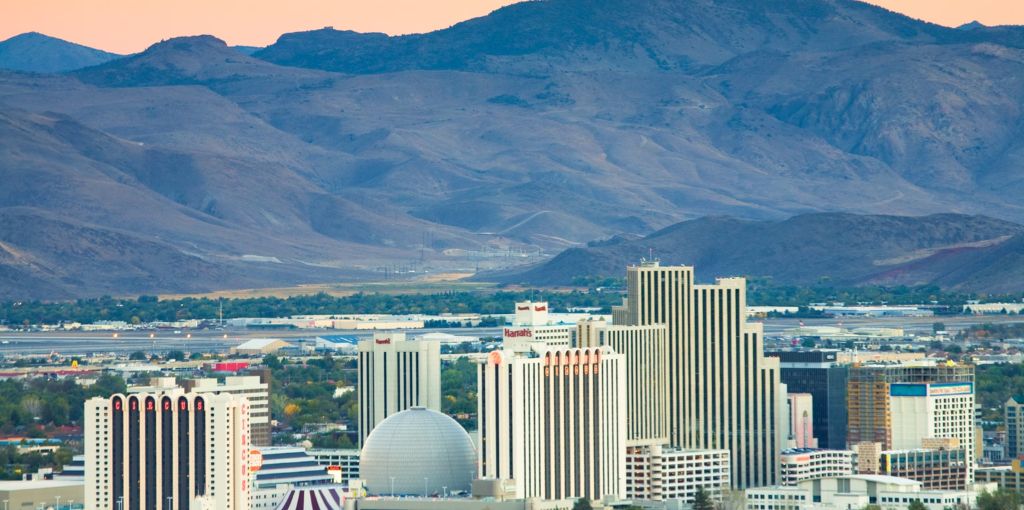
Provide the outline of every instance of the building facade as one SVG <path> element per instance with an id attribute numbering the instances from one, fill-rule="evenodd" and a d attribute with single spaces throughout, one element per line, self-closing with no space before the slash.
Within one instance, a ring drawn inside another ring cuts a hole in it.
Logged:
<path id="1" fill-rule="evenodd" d="M 692 503 L 699 489 L 703 488 L 714 500 L 721 500 L 723 495 L 730 487 L 730 456 L 728 450 L 683 450 L 669 447 L 653 446 L 646 446 L 633 449 L 626 455 L 626 498 L 633 500 L 663 501 L 676 500 L 686 503 Z"/>
<path id="2" fill-rule="evenodd" d="M 818 448 L 818 441 L 813 432 L 813 396 L 808 393 L 794 393 L 790 392 L 786 394 L 787 404 L 788 427 L 787 448 Z"/>
<path id="3" fill-rule="evenodd" d="M 790 393 L 808 393 L 812 396 L 813 436 L 817 439 L 818 447 L 839 450 L 848 448 L 846 433 L 847 429 L 847 388 L 849 367 L 838 362 L 838 353 L 834 351 L 814 350 L 816 351 L 780 351 L 767 353 L 780 359 L 780 377 Z"/>
<path id="4" fill-rule="evenodd" d="M 945 449 L 921 449 L 882 451 L 880 458 L 880 474 L 910 479 L 921 482 L 924 489 L 935 490 L 965 490 L 969 487 L 968 477 L 969 471 L 967 457 L 963 448 Z"/>
<path id="5" fill-rule="evenodd" d="M 387 417 L 412 407 L 422 407 L 440 411 L 440 343 L 435 341 L 406 341 L 404 333 L 375 333 L 372 340 L 365 340 L 358 343 L 357 387 L 359 407 L 359 441 L 360 447 L 373 428 Z"/>
<path id="6" fill-rule="evenodd" d="M 135 386 L 128 389 L 130 393 L 138 393 L 147 392 L 154 393 L 170 391 L 176 388 L 181 388 L 186 392 L 243 395 L 249 402 L 250 438 L 254 446 L 269 446 L 271 442 L 269 401 L 270 395 L 269 370 L 262 375 L 230 376 L 222 380 L 215 378 L 186 379 L 179 384 L 175 377 L 163 377 L 151 378 L 149 386 Z"/>
<path id="7" fill-rule="evenodd" d="M 893 449 L 907 450 L 920 449 L 931 439 L 951 439 L 957 442 L 958 451 L 963 452 L 966 471 L 966 484 L 973 483 L 976 433 L 974 404 L 975 399 L 973 382 L 946 382 L 942 383 L 895 383 L 890 385 L 890 392 L 892 420 L 892 441 Z"/>
<path id="8" fill-rule="evenodd" d="M 517 302 L 512 324 L 503 329 L 503 348 L 509 350 L 520 353 L 526 353 L 541 347 L 560 348 L 567 348 L 572 347 L 576 326 L 569 324 L 551 324 L 549 316 L 549 306 L 547 302 L 538 302 L 527 301 Z"/>
<path id="9" fill-rule="evenodd" d="M 879 442 L 884 450 L 894 449 L 893 442 L 893 422 L 891 408 L 890 385 L 897 383 L 974 383 L 974 370 L 973 366 L 923 360 L 913 362 L 894 364 L 856 365 L 850 367 L 848 386 L 848 428 L 847 443 L 852 446 L 864 442 Z"/>
<path id="10" fill-rule="evenodd" d="M 307 451 L 320 466 L 328 470 L 328 472 L 334 479 L 335 483 L 341 483 L 360 478 L 359 463 L 360 454 L 359 450 L 353 449 L 313 449 Z"/>
<path id="11" fill-rule="evenodd" d="M 177 390 L 163 393 L 116 394 L 108 398 L 94 398 L 87 401 L 85 407 L 85 505 L 89 509 L 132 510 L 153 509 L 188 510 L 196 499 L 203 499 L 223 510 L 249 510 L 249 402 L 241 396 L 187 393 Z"/>
<path id="12" fill-rule="evenodd" d="M 1006 427 L 1006 444 L 1007 456 L 1011 459 L 1016 459 L 1024 455 L 1024 396 L 1011 397 L 1006 403 L 1004 411 Z"/>
<path id="13" fill-rule="evenodd" d="M 626 378 L 624 357 L 607 347 L 540 350 L 526 355 L 507 350 L 493 352 L 478 367 L 478 406 L 479 428 L 478 467 L 480 478 L 515 481 L 515 498 L 539 498 L 553 500 L 581 498 L 600 500 L 607 496 L 623 497 L 625 490 L 626 414 Z"/>
<path id="14" fill-rule="evenodd" d="M 784 396 L 780 383 L 778 359 L 764 357 L 762 325 L 746 323 L 745 279 L 739 278 L 722 278 L 713 285 L 696 285 L 692 266 L 661 266 L 656 262 L 647 262 L 627 269 L 627 296 L 624 306 L 613 309 L 613 317 L 627 326 L 666 326 L 668 331 L 669 397 L 669 443 L 681 449 L 729 449 L 731 456 L 731 483 L 736 487 L 777 484 L 779 457 L 785 441 Z"/>
<path id="15" fill-rule="evenodd" d="M 828 478 L 854 474 L 857 460 L 855 452 L 848 450 L 834 450 L 807 448 L 798 448 L 783 451 L 781 457 L 781 485 L 794 486 L 803 481 L 824 478 Z"/>
<path id="16" fill-rule="evenodd" d="M 664 326 L 611 326 L 600 320 L 585 320 L 578 323 L 576 337 L 580 348 L 606 346 L 624 357 L 626 377 L 627 432 L 626 441 L 627 448 L 643 446 L 665 445 L 669 443 L 668 422 L 668 387 L 667 330 Z"/>
<path id="17" fill-rule="evenodd" d="M 874 505 L 883 510 L 905 510 L 912 501 L 920 501 L 929 510 L 948 510 L 952 508 L 974 508 L 977 497 L 977 492 L 964 490 L 959 491 L 929 490 L 923 488 L 920 482 L 897 477 L 878 475 L 851 475 L 838 477 L 803 481 L 794 486 L 777 486 L 746 489 L 746 510 L 842 510 L 859 509 Z"/>

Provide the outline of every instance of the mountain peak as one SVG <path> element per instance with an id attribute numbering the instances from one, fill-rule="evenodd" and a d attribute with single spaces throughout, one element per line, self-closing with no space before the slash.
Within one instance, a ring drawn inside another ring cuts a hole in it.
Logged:
<path id="1" fill-rule="evenodd" d="M 0 68 L 23 72 L 52 73 L 64 72 L 104 63 L 118 57 L 118 55 L 91 48 L 34 31 L 17 35 L 0 42 Z"/>
<path id="2" fill-rule="evenodd" d="M 254 58 L 227 45 L 225 41 L 211 35 L 197 35 L 167 39 L 154 44 L 141 53 L 100 66 L 79 71 L 75 75 L 84 82 L 105 86 L 144 86 L 206 84 L 226 80 L 231 80 L 258 75 L 263 76 L 275 74 L 277 66 Z"/>
<path id="3" fill-rule="evenodd" d="M 627 0 L 550 0 L 542 2 L 522 2 L 503 7 L 484 17 L 472 19 L 436 32 L 389 37 L 379 34 L 360 34 L 326 29 L 285 35 L 256 56 L 279 64 L 353 73 L 375 73 L 415 69 L 439 69 L 487 71 L 517 69 L 533 72 L 556 68 L 581 70 L 606 69 L 608 64 L 620 69 L 640 69 L 697 71 L 717 66 L 740 55 L 758 51 L 790 52 L 810 48 L 820 51 L 837 51 L 880 42 L 932 42 L 953 37 L 954 30 L 922 22 L 867 4 L 846 0 L 707 0 L 631 2 Z M 592 64 L 600 56 L 601 64 Z"/>
<path id="4" fill-rule="evenodd" d="M 967 30 L 984 29 L 989 27 L 976 20 L 955 27 L 959 30 Z"/>

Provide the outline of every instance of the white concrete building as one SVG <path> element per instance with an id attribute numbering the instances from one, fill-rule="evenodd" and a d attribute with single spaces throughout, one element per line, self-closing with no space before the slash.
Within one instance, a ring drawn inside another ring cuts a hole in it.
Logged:
<path id="1" fill-rule="evenodd" d="M 783 451 L 781 457 L 781 485 L 794 486 L 802 481 L 855 474 L 857 456 L 854 451 L 846 450 L 807 449 L 791 449 Z"/>
<path id="2" fill-rule="evenodd" d="M 389 416 L 413 407 L 422 407 L 440 411 L 440 343 L 435 341 L 406 341 L 405 333 L 374 333 L 373 339 L 359 342 L 357 387 L 359 406 L 359 441 L 360 447 L 374 427 Z"/>
<path id="3" fill-rule="evenodd" d="M 664 325 L 668 328 L 669 402 L 669 442 L 673 446 L 685 449 L 728 449 L 731 454 L 731 482 L 734 487 L 760 486 L 778 483 L 779 455 L 785 444 L 784 391 L 780 383 L 778 358 L 764 357 L 762 325 L 746 323 L 745 279 L 739 278 L 722 278 L 713 285 L 695 285 L 692 266 L 661 266 L 656 262 L 645 262 L 627 269 L 628 296 L 623 306 L 612 309 L 616 325 L 641 326 Z"/>
<path id="4" fill-rule="evenodd" d="M 951 508 L 973 508 L 979 491 L 955 491 L 923 490 L 920 482 L 903 478 L 879 475 L 851 475 L 840 477 L 802 481 L 796 486 L 777 486 L 746 489 L 745 494 L 746 510 L 839 510 L 860 509 L 870 505 L 877 505 L 883 510 L 905 510 L 912 501 L 919 500 L 930 510 L 947 510 Z M 995 486 L 991 484 L 984 490 L 994 490 Z"/>
<path id="5" fill-rule="evenodd" d="M 626 411 L 624 357 L 607 347 L 542 350 L 528 354 L 517 354 L 511 350 L 493 351 L 478 369 L 478 404 L 479 430 L 478 467 L 481 478 L 515 481 L 515 498 L 569 499 L 584 497 L 597 501 L 609 496 L 620 498 L 625 494 Z"/>
<path id="6" fill-rule="evenodd" d="M 676 500 L 685 503 L 692 503 L 699 488 L 703 487 L 714 500 L 721 500 L 723 494 L 730 488 L 730 455 L 728 450 L 684 450 L 668 447 L 651 446 L 632 449 L 626 456 L 626 498 L 631 500 L 664 501 Z"/>
<path id="7" fill-rule="evenodd" d="M 967 484 L 973 483 L 974 478 L 976 433 L 975 424 L 975 404 L 974 386 L 973 382 L 951 382 L 947 383 L 899 383 L 890 385 L 890 396 L 893 450 L 909 450 L 922 447 L 926 439 L 943 438 L 955 438 L 966 452 L 967 466 Z"/>
<path id="8" fill-rule="evenodd" d="M 248 400 L 250 413 L 249 418 L 251 430 L 250 436 L 251 442 L 254 446 L 269 446 L 271 442 L 270 428 L 269 383 L 262 380 L 260 376 L 229 376 L 222 381 L 216 378 L 205 378 L 186 380 L 179 385 L 175 377 L 161 377 L 151 378 L 149 386 L 135 386 L 127 388 L 130 393 L 157 393 L 169 391 L 180 388 L 187 392 L 221 394 L 230 394 L 243 396 Z"/>
<path id="9" fill-rule="evenodd" d="M 188 510 L 196 499 L 206 500 L 219 510 L 249 510 L 250 449 L 247 399 L 239 396 L 187 393 L 179 390 L 162 393 L 116 394 L 108 398 L 92 398 L 85 403 L 85 507 L 92 509 L 120 508 L 124 510 L 155 509 Z"/>

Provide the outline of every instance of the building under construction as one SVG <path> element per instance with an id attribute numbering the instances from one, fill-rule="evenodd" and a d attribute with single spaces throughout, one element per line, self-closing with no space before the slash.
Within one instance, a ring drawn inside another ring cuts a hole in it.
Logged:
<path id="1" fill-rule="evenodd" d="M 949 362 L 932 362 L 900 364 L 854 365 L 850 368 L 847 388 L 848 408 L 848 421 L 847 442 L 851 446 L 864 442 L 880 442 L 884 451 L 893 449 L 891 413 L 890 385 L 896 383 L 929 383 L 974 382 L 975 372 L 973 366 L 956 364 Z"/>

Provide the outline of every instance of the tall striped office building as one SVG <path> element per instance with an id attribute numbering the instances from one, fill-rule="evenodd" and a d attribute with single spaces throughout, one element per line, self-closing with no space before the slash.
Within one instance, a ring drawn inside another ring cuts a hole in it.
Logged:
<path id="1" fill-rule="evenodd" d="M 187 393 L 177 390 L 163 393 L 116 394 L 108 398 L 92 398 L 85 403 L 85 508 L 96 510 L 188 510 L 198 498 L 221 510 L 249 510 L 249 445 L 248 401 L 242 396 Z"/>
<path id="2" fill-rule="evenodd" d="M 741 278 L 722 278 L 712 285 L 695 285 L 693 268 L 688 266 L 661 266 L 656 262 L 645 262 L 627 269 L 628 292 L 624 305 L 613 309 L 613 318 L 618 326 L 666 326 L 668 338 L 668 435 L 671 446 L 687 449 L 728 449 L 731 455 L 732 483 L 736 488 L 778 484 L 779 460 L 785 436 L 783 424 L 784 396 L 780 382 L 778 359 L 764 357 L 762 325 L 745 323 L 745 280 Z"/>
<path id="3" fill-rule="evenodd" d="M 624 358 L 608 347 L 540 349 L 527 354 L 506 350 L 492 352 L 478 368 L 478 407 L 480 442 L 478 453 L 478 470 L 481 478 L 508 479 L 515 481 L 515 498 L 565 499 L 587 498 L 598 501 L 606 496 L 624 497 L 625 493 L 626 412 Z"/>

